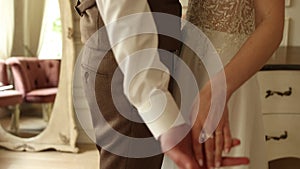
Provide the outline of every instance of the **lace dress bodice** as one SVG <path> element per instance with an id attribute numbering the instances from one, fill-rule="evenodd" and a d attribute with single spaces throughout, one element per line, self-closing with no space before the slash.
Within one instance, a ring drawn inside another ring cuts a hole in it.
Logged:
<path id="1" fill-rule="evenodd" d="M 249 36 L 255 29 L 255 19 L 254 0 L 189 0 L 189 5 L 187 12 L 187 20 L 201 29 L 206 35 L 210 40 L 219 54 L 222 61 L 224 65 L 227 64 L 241 47 L 245 41 Z"/>
<path id="2" fill-rule="evenodd" d="M 187 20 L 199 27 L 206 29 L 209 29 L 222 32 L 233 33 L 250 34 L 255 28 L 254 4 L 253 0 L 189 0 L 189 7 L 187 13 Z"/>

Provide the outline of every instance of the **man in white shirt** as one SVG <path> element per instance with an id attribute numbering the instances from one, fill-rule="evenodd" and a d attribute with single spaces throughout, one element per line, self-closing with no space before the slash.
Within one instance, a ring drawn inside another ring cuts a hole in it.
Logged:
<path id="1" fill-rule="evenodd" d="M 81 31 L 82 41 L 86 44 L 82 56 L 82 72 L 87 99 L 92 113 L 93 123 L 95 129 L 97 144 L 100 154 L 100 169 L 115 169 L 119 168 L 130 169 L 160 169 L 163 159 L 163 154 L 159 153 L 161 145 L 164 151 L 168 149 L 167 154 L 182 168 L 200 168 L 194 157 L 191 147 L 189 134 L 181 141 L 173 137 L 180 133 L 188 133 L 189 129 L 181 115 L 177 105 L 168 89 L 170 78 L 169 73 L 173 71 L 173 53 L 180 49 L 180 19 L 174 19 L 168 28 L 176 38 L 172 38 L 157 34 L 158 30 L 162 29 L 158 23 L 157 18 L 147 15 L 133 17 L 133 23 L 117 21 L 123 17 L 142 13 L 157 12 L 170 14 L 181 17 L 181 6 L 179 0 L 84 0 L 78 3 L 76 9 L 81 16 Z M 135 62 L 142 57 L 133 57 L 136 53 L 147 49 L 156 49 L 147 51 L 145 55 L 150 59 L 146 62 Z M 153 32 L 125 37 L 128 32 L 135 31 L 139 32 L 144 23 L 144 29 L 150 28 Z M 146 68 L 131 77 L 132 73 L 140 69 L 141 64 Z M 158 65 L 162 70 L 148 68 Z M 163 104 L 160 112 L 156 112 L 161 103 Z M 94 32 L 98 33 L 88 42 Z M 163 62 L 167 66 L 162 66 L 159 56 Z M 105 24 L 109 28 L 101 29 Z M 162 49 L 170 53 L 156 50 Z M 116 68 L 121 65 L 121 71 Z M 125 38 L 120 40 L 120 36 Z M 98 56 L 103 53 L 103 57 Z M 97 32 L 98 28 L 102 30 Z M 142 138 L 150 138 L 145 140 Z"/>

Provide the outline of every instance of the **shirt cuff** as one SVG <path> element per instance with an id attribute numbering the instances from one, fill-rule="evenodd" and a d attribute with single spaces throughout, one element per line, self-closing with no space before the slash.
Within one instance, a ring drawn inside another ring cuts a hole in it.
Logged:
<path id="1" fill-rule="evenodd" d="M 185 124 L 185 121 L 180 112 L 177 105 L 174 100 L 172 96 L 168 91 L 164 92 L 159 90 L 155 91 L 150 97 L 149 101 L 138 108 L 139 113 L 142 119 L 143 119 L 147 126 L 150 130 L 154 137 L 158 140 L 159 137 L 170 129 L 177 126 L 184 124 Z"/>

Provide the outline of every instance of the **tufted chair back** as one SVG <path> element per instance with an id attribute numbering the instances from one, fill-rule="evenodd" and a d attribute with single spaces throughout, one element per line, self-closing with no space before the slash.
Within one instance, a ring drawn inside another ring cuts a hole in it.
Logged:
<path id="1" fill-rule="evenodd" d="M 11 68 L 13 75 L 14 82 L 15 88 L 23 93 L 23 97 L 26 93 L 36 89 L 40 89 L 56 87 L 58 86 L 59 79 L 60 65 L 60 60 L 44 60 L 36 58 L 24 57 L 12 57 L 8 59 L 7 58 L 6 62 Z"/>
<path id="2" fill-rule="evenodd" d="M 0 86 L 3 85 L 9 85 L 8 77 L 7 72 L 7 68 L 6 64 L 4 60 L 0 60 L 0 81 L 1 85 Z"/>

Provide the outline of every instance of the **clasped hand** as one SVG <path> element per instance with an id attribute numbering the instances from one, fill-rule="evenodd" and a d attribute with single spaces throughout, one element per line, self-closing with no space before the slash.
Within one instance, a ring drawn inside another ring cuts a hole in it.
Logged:
<path id="1" fill-rule="evenodd" d="M 178 126 L 173 128 L 164 134 L 160 137 L 161 145 L 162 149 L 168 157 L 172 159 L 180 169 L 208 169 L 217 168 L 223 166 L 245 165 L 249 163 L 249 159 L 245 157 L 223 157 L 222 154 L 227 154 L 230 152 L 231 148 L 240 144 L 240 141 L 237 139 L 233 139 L 231 136 L 228 117 L 228 113 L 227 100 L 224 108 L 222 114 L 222 116 L 218 124 L 216 129 L 213 134 L 208 137 L 205 142 L 201 143 L 199 139 L 200 137 L 200 133 L 204 131 L 203 129 L 204 123 L 208 115 L 209 110 L 211 105 L 211 87 L 208 83 L 207 85 L 203 87 L 199 94 L 200 98 L 199 109 L 194 109 L 191 113 L 191 118 L 195 118 L 194 123 L 192 127 L 185 125 Z M 187 133 L 184 138 L 179 140 L 179 133 Z M 221 110 L 219 109 L 213 109 L 216 110 Z"/>

